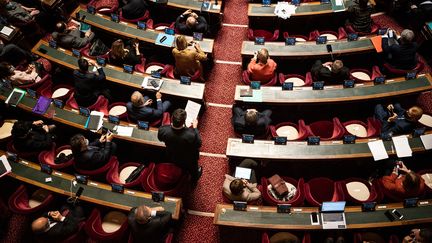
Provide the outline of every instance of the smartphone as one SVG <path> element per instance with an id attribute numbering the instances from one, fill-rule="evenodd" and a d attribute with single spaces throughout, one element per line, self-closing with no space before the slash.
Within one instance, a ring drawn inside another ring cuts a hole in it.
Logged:
<path id="1" fill-rule="evenodd" d="M 317 225 L 319 224 L 318 213 L 316 212 L 312 212 L 311 215 L 311 224 L 313 225 Z"/>
<path id="2" fill-rule="evenodd" d="M 393 209 L 392 212 L 398 219 L 403 219 L 404 216 L 396 209 Z"/>
<path id="3" fill-rule="evenodd" d="M 47 50 L 43 48 L 39 48 L 39 52 L 43 53 L 41 54 L 46 54 L 47 52 Z"/>
<path id="4" fill-rule="evenodd" d="M 165 36 L 163 36 L 160 41 L 162 43 L 168 38 Z"/>
<path id="5" fill-rule="evenodd" d="M 330 54 L 332 51 L 332 47 L 329 43 L 328 45 L 326 45 L 327 50 Z"/>
<path id="6" fill-rule="evenodd" d="M 84 189 L 83 187 L 79 187 L 79 188 L 76 193 L 75 196 L 77 198 L 79 198 L 81 195 Z"/>

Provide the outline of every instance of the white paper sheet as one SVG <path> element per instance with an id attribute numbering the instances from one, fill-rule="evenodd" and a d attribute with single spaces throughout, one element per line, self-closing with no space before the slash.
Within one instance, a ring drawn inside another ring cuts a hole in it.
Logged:
<path id="1" fill-rule="evenodd" d="M 405 136 L 399 136 L 395 137 L 392 137 L 392 140 L 396 150 L 396 153 L 399 158 L 406 157 L 411 157 L 412 155 L 412 151 L 410 146 L 408 142 L 408 138 Z"/>
<path id="2" fill-rule="evenodd" d="M 7 26 L 4 26 L 0 32 L 5 35 L 8 36 L 12 33 L 14 29 L 11 28 Z"/>
<path id="3" fill-rule="evenodd" d="M 384 146 L 384 144 L 382 140 L 378 140 L 374 141 L 368 142 L 368 146 L 373 156 L 375 161 L 386 159 L 388 158 L 388 155 L 386 150 Z"/>
<path id="4" fill-rule="evenodd" d="M 187 114 L 186 122 L 185 123 L 187 127 L 191 126 L 192 122 L 196 119 L 197 119 L 201 106 L 201 105 L 195 102 L 188 100 L 185 110 Z"/>
<path id="5" fill-rule="evenodd" d="M 3 168 L 1 168 L 0 173 L 0 178 L 4 176 L 5 175 L 6 175 L 11 172 L 11 167 L 8 161 L 6 156 L 4 155 L 3 154 L 0 158 L 1 164 L 2 162 L 2 167 L 4 167 L 4 171 Z"/>
<path id="6" fill-rule="evenodd" d="M 421 135 L 420 137 L 423 144 L 426 150 L 432 149 L 432 134 L 428 134 L 426 135 Z"/>
<path id="7" fill-rule="evenodd" d="M 161 87 L 163 83 L 163 79 L 157 79 L 159 83 L 159 86 L 155 88 L 156 87 L 154 87 L 150 84 L 149 83 L 149 78 L 151 78 L 153 77 L 145 77 L 142 82 L 141 86 L 146 89 L 150 89 L 158 91 Z M 156 78 L 152 78 L 154 79 L 156 79 Z"/>
<path id="8" fill-rule="evenodd" d="M 117 135 L 129 137 L 131 137 L 133 132 L 133 127 L 125 126 L 117 126 L 116 133 L 117 131 Z"/>
<path id="9" fill-rule="evenodd" d="M 238 178 L 245 179 L 249 180 L 251 176 L 251 169 L 249 168 L 240 167 L 236 167 L 235 173 L 235 177 Z"/>

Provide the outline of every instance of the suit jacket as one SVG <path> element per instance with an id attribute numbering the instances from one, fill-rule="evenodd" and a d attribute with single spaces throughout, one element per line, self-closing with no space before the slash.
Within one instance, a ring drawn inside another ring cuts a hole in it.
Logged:
<path id="1" fill-rule="evenodd" d="M 323 66 L 321 61 L 317 60 L 311 69 L 311 73 L 315 81 L 323 81 L 326 83 L 341 83 L 345 80 L 349 79 L 350 74 L 349 73 L 349 69 L 346 67 L 342 67 L 342 68 L 338 73 L 334 73 L 328 69 L 329 68 Z"/>
<path id="2" fill-rule="evenodd" d="M 207 60 L 207 56 L 204 52 L 193 49 L 188 48 L 183 50 L 179 50 L 175 47 L 172 51 L 173 55 L 175 59 L 175 74 L 179 76 L 187 76 L 192 77 L 198 69 L 203 75 L 203 71 L 202 67 L 201 62 Z"/>
<path id="3" fill-rule="evenodd" d="M 126 19 L 132 20 L 133 19 L 137 19 L 143 16 L 147 10 L 148 6 L 145 0 L 129 0 L 127 4 L 126 5 L 122 7 L 122 16 Z"/>
<path id="4" fill-rule="evenodd" d="M 415 42 L 407 44 L 397 44 L 389 45 L 389 38 L 384 37 L 382 41 L 382 45 L 383 51 L 386 56 L 388 62 L 394 67 L 398 69 L 402 69 L 407 70 L 412 69 L 417 65 L 417 59 L 416 54 L 418 46 Z"/>
<path id="5" fill-rule="evenodd" d="M 96 170 L 102 167 L 107 163 L 108 163 L 114 151 L 112 142 L 101 143 L 98 139 L 93 142 L 89 144 L 88 149 L 77 154 L 74 154 L 74 159 L 76 168 L 83 170 Z"/>
<path id="6" fill-rule="evenodd" d="M 188 15 L 185 16 L 181 15 L 176 19 L 175 27 L 177 31 L 184 35 L 187 35 L 192 36 L 193 32 L 197 32 L 201 33 L 206 34 L 208 30 L 208 25 L 205 18 L 202 16 L 198 16 L 197 20 L 197 24 L 192 28 L 189 28 L 186 24 L 186 19 L 190 16 Z"/>
<path id="7" fill-rule="evenodd" d="M 53 32 L 52 35 L 53 39 L 61 46 L 68 49 L 74 48 L 77 49 L 82 48 L 92 41 L 91 40 L 94 36 L 94 34 L 92 34 L 88 37 L 84 36 L 85 37 L 81 37 L 81 32 L 78 28 L 74 30 L 68 30 L 66 34 L 59 33 L 57 32 Z"/>
<path id="8" fill-rule="evenodd" d="M 41 126 L 34 126 L 32 121 L 24 121 L 24 125 L 29 132 L 27 136 L 23 137 L 18 137 L 14 134 L 14 130 L 12 130 L 12 135 L 14 143 L 14 147 L 19 151 L 40 151 L 47 150 L 51 149 L 51 147 L 54 141 L 54 135 L 45 131 Z"/>
<path id="9" fill-rule="evenodd" d="M 64 240 L 73 234 L 78 230 L 79 224 L 79 220 L 71 215 L 72 214 L 68 214 L 62 222 L 57 222 L 56 220 L 56 224 L 46 232 L 43 233 L 39 235 L 40 238 L 45 241 L 50 242 L 59 242 L 62 240 Z M 51 221 L 53 220 L 47 215 L 43 215 Z"/>
<path id="10" fill-rule="evenodd" d="M 258 118 L 257 125 L 254 127 L 249 127 L 246 125 L 245 118 L 246 111 L 238 107 L 234 107 L 233 112 L 233 116 L 232 121 L 234 128 L 235 132 L 241 134 L 250 134 L 258 136 L 263 135 L 267 132 L 268 126 L 269 126 L 271 122 L 271 118 L 270 117 L 272 113 L 270 110 L 266 110 L 262 112 L 258 112 Z"/>
<path id="11" fill-rule="evenodd" d="M 258 63 L 257 63 L 255 59 L 252 59 L 248 65 L 248 72 L 249 72 L 251 76 L 251 80 L 258 81 L 266 82 L 271 80 L 274 76 L 277 65 L 273 60 L 269 58 L 266 64 Z"/>
<path id="12" fill-rule="evenodd" d="M 257 187 L 257 183 L 247 183 L 246 187 L 244 189 L 243 193 L 239 195 L 233 195 L 230 190 L 230 183 L 236 178 L 227 174 L 225 174 L 225 179 L 223 185 L 223 192 L 225 196 L 229 199 L 233 201 L 244 201 L 248 202 L 252 201 L 257 200 L 261 197 L 261 193 Z"/>
<path id="13" fill-rule="evenodd" d="M 397 174 L 393 173 L 391 175 L 382 177 L 381 180 L 382 183 L 384 188 L 387 192 L 392 194 L 399 198 L 406 198 L 419 196 L 423 193 L 425 188 L 425 184 L 423 178 L 420 177 L 420 186 L 418 190 L 412 191 L 406 191 L 404 187 L 403 186 L 403 182 L 405 175 L 402 175 L 398 176 Z"/>
<path id="14" fill-rule="evenodd" d="M 153 107 L 145 106 L 137 107 L 133 106 L 132 102 L 128 102 L 126 106 L 128 114 L 132 119 L 137 120 L 147 121 L 151 122 L 157 120 L 161 118 L 163 114 L 163 110 L 162 101 L 158 99 L 157 104 L 157 109 L 151 108 Z"/>
<path id="15" fill-rule="evenodd" d="M 365 7 L 367 8 L 362 8 L 358 5 L 351 5 L 348 9 L 348 11 L 350 15 L 350 21 L 353 27 L 356 31 L 363 32 L 367 32 L 367 33 L 371 32 L 371 27 L 372 23 L 371 14 L 373 10 L 374 9 L 370 6 Z"/>
<path id="16" fill-rule="evenodd" d="M 79 105 L 82 106 L 87 107 L 95 103 L 100 93 L 102 82 L 105 78 L 105 74 L 102 68 L 97 69 L 98 74 L 88 72 L 84 73 L 78 70 L 74 70 L 73 74 L 74 78 L 74 84 L 75 88 L 74 93 L 74 97 Z"/>
<path id="17" fill-rule="evenodd" d="M 395 105 L 394 103 L 394 110 L 393 110 L 398 116 L 398 117 L 395 121 L 391 122 L 383 121 L 381 131 L 384 133 L 390 133 L 394 135 L 399 134 L 403 134 L 410 133 L 414 128 L 416 123 L 406 119 L 405 116 L 406 110 L 402 108 L 400 104 L 396 103 Z"/>
<path id="18" fill-rule="evenodd" d="M 136 222 L 135 218 L 135 214 L 136 206 L 130 210 L 128 217 L 128 221 L 133 237 L 136 241 L 140 240 L 144 240 L 147 242 L 164 242 L 165 236 L 169 230 L 171 218 L 171 213 L 164 211 L 158 211 L 155 216 L 150 219 L 146 224 L 140 224 Z"/>
<path id="19" fill-rule="evenodd" d="M 20 4 L 16 2 L 12 1 L 4 7 L 5 8 L 1 7 L 0 13 L 4 14 L 10 22 L 15 23 L 26 23 L 30 22 L 34 20 L 34 17 L 30 15 L 30 13 L 23 8 L 22 8 L 21 4 Z"/>

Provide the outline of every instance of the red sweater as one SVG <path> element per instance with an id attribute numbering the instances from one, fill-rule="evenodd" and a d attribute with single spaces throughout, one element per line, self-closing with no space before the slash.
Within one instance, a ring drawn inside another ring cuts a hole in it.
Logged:
<path id="1" fill-rule="evenodd" d="M 394 173 L 390 174 L 392 175 L 387 176 L 383 176 L 381 180 L 385 190 L 389 193 L 390 193 L 396 196 L 396 197 L 403 198 L 415 197 L 420 195 L 424 192 L 425 184 L 423 178 L 420 177 L 420 185 L 418 190 L 412 191 L 406 191 L 402 183 L 405 177 L 405 175 L 403 175 L 399 176 Z"/>
<path id="2" fill-rule="evenodd" d="M 250 75 L 250 79 L 253 81 L 260 81 L 264 83 L 265 83 L 271 80 L 274 76 L 274 75 L 277 65 L 273 60 L 269 58 L 266 64 L 258 63 L 256 63 L 255 59 L 252 59 L 248 66 L 248 71 Z"/>

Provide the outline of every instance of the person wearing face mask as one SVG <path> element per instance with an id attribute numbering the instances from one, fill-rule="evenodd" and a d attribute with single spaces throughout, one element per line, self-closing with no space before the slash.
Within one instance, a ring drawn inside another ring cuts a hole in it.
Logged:
<path id="1" fill-rule="evenodd" d="M 0 65 L 0 79 L 7 79 L 11 81 L 12 85 L 17 86 L 30 84 L 40 82 L 41 78 L 37 69 L 35 65 L 33 64 L 28 65 L 27 69 L 24 71 L 16 70 L 14 66 L 6 62 L 1 62 Z"/>
<path id="2" fill-rule="evenodd" d="M 102 167 L 109 162 L 110 158 L 115 154 L 116 148 L 116 144 L 112 142 L 113 136 L 111 132 L 106 133 L 108 134 L 103 135 L 98 139 L 90 143 L 88 139 L 87 139 L 81 134 L 74 135 L 70 140 L 70 143 L 74 158 L 76 168 L 82 170 L 96 170 Z"/>

